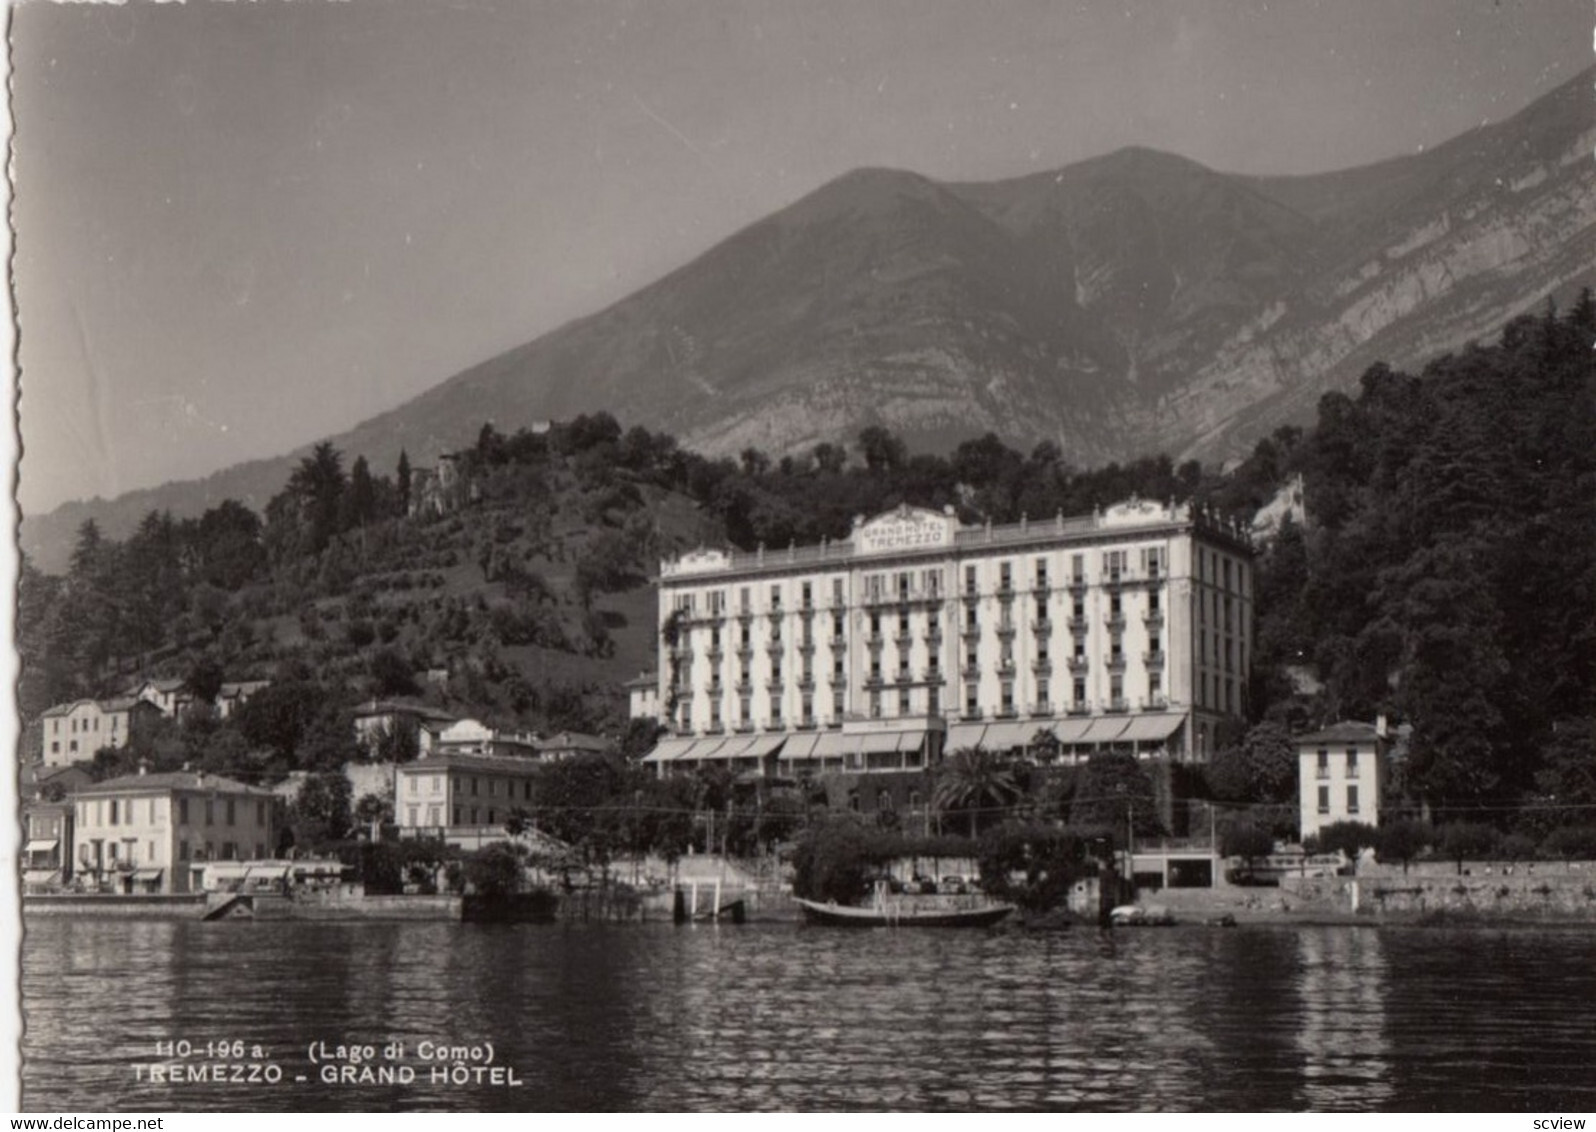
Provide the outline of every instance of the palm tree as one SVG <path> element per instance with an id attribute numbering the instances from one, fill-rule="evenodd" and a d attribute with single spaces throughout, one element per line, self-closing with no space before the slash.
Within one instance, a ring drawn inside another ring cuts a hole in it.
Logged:
<path id="1" fill-rule="evenodd" d="M 977 747 L 957 750 L 945 760 L 939 774 L 933 801 L 937 809 L 943 812 L 965 811 L 968 816 L 971 838 L 977 836 L 977 815 L 982 809 L 1004 807 L 1015 801 L 1022 794 L 1008 759 L 997 754 Z"/>

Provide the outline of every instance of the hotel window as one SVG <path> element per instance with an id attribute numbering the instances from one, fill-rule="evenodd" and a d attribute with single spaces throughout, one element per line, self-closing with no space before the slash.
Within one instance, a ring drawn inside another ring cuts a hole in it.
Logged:
<path id="1" fill-rule="evenodd" d="M 975 645 L 971 645 L 967 647 L 965 657 L 965 667 L 972 670 L 978 668 L 978 651 Z"/>
<path id="2" fill-rule="evenodd" d="M 189 842 L 185 839 L 181 839 L 178 844 L 178 859 L 181 861 L 187 861 L 190 856 L 190 847 Z"/>
<path id="3" fill-rule="evenodd" d="M 976 568 L 973 564 L 965 566 L 964 584 L 965 592 L 969 595 L 975 595 L 977 592 L 976 573 Z"/>
<path id="4" fill-rule="evenodd" d="M 769 703 L 769 712 L 772 726 L 775 727 L 782 725 L 782 707 L 781 696 L 778 694 L 772 694 Z"/>
<path id="5" fill-rule="evenodd" d="M 881 634 L 881 621 L 879 613 L 871 613 L 869 624 L 870 637 L 872 640 L 879 639 Z"/>
<path id="6" fill-rule="evenodd" d="M 496 812 L 493 808 L 489 808 L 487 812 L 487 822 L 490 826 L 497 824 L 496 817 Z"/>
<path id="7" fill-rule="evenodd" d="M 434 827 L 441 826 L 441 807 L 437 805 L 430 805 L 428 808 L 428 825 Z"/>
<path id="8" fill-rule="evenodd" d="M 978 686 L 974 684 L 967 684 L 965 691 L 965 713 L 973 718 L 978 715 Z"/>
<path id="9" fill-rule="evenodd" d="M 900 600 L 908 600 L 911 589 L 911 574 L 907 572 L 899 572 L 896 577 L 898 596 Z"/>
<path id="10" fill-rule="evenodd" d="M 978 630 L 979 625 L 976 607 L 972 605 L 966 608 L 966 626 L 967 630 L 972 631 Z"/>
<path id="11" fill-rule="evenodd" d="M 232 799 L 226 801 L 226 825 L 231 826 L 236 825 L 236 801 Z"/>
<path id="12" fill-rule="evenodd" d="M 267 821 L 266 804 L 262 801 L 257 801 L 257 812 L 256 821 L 258 825 L 265 825 Z"/>
<path id="13" fill-rule="evenodd" d="M 1123 704 L 1124 696 L 1123 678 L 1119 676 L 1111 676 L 1110 691 L 1110 697 L 1112 702 L 1117 706 Z"/>
<path id="14" fill-rule="evenodd" d="M 720 651 L 722 643 L 720 631 L 718 627 L 714 627 L 711 632 L 710 650 L 716 652 Z"/>
<path id="15" fill-rule="evenodd" d="M 480 824 L 480 812 L 478 807 L 472 806 L 469 811 L 469 824 L 474 826 Z"/>
<path id="16" fill-rule="evenodd" d="M 119 802 L 115 798 L 109 801 L 108 810 L 108 824 L 114 826 L 119 824 Z"/>
<path id="17" fill-rule="evenodd" d="M 779 585 L 771 586 L 770 593 L 770 606 L 772 610 L 781 610 L 782 600 L 781 590 Z"/>
<path id="18" fill-rule="evenodd" d="M 186 797 L 180 797 L 178 802 L 179 812 L 179 824 L 187 824 L 189 820 L 189 799 Z"/>
<path id="19" fill-rule="evenodd" d="M 205 817 L 204 824 L 211 827 L 214 823 L 214 802 L 208 799 L 205 804 Z"/>
<path id="20" fill-rule="evenodd" d="M 882 717 L 882 701 L 880 691 L 874 690 L 870 693 L 869 704 L 869 710 L 870 718 L 874 719 L 878 719 Z"/>
<path id="21" fill-rule="evenodd" d="M 927 689 L 927 710 L 929 715 L 936 715 L 940 714 L 940 690 L 937 686 L 933 685 Z"/>
<path id="22" fill-rule="evenodd" d="M 840 654 L 834 657 L 833 664 L 833 677 L 835 682 L 840 682 L 845 678 L 844 663 L 843 657 Z"/>
<path id="23" fill-rule="evenodd" d="M 1002 709 L 1005 714 L 1011 714 L 1014 710 L 1014 686 L 1012 682 L 1004 681 L 1001 686 L 1001 703 Z"/>
<path id="24" fill-rule="evenodd" d="M 470 780 L 470 795 L 474 797 L 479 795 L 479 779 L 473 776 Z"/>
<path id="25" fill-rule="evenodd" d="M 779 683 L 782 679 L 782 667 L 780 657 L 773 657 L 771 661 L 771 678 L 772 682 Z"/>
<path id="26" fill-rule="evenodd" d="M 937 653 L 933 651 L 928 655 L 927 668 L 928 674 L 934 677 L 939 671 L 939 658 Z"/>
<path id="27" fill-rule="evenodd" d="M 807 609 L 811 608 L 813 603 L 812 594 L 812 584 L 808 582 L 803 582 L 801 589 L 801 602 L 802 608 Z"/>
<path id="28" fill-rule="evenodd" d="M 1161 548 L 1150 548 L 1143 551 L 1143 564 L 1145 572 L 1149 579 L 1155 579 L 1161 576 L 1163 568 L 1163 552 Z"/>
<path id="29" fill-rule="evenodd" d="M 712 729 L 719 729 L 721 726 L 721 705 L 719 699 L 713 699 L 710 703 L 710 725 Z"/>
<path id="30" fill-rule="evenodd" d="M 1104 552 L 1104 566 L 1108 582 L 1118 581 L 1124 572 L 1125 552 L 1121 550 Z"/>
<path id="31" fill-rule="evenodd" d="M 832 717 L 834 722 L 840 720 L 844 712 L 844 693 L 840 690 L 834 690 L 832 693 Z"/>
<path id="32" fill-rule="evenodd" d="M 1161 672 L 1156 670 L 1149 673 L 1149 693 L 1151 698 L 1156 701 L 1162 698 L 1162 691 Z"/>
<path id="33" fill-rule="evenodd" d="M 1117 591 L 1111 594 L 1110 601 L 1110 616 L 1114 618 L 1118 618 L 1122 616 L 1122 605 L 1121 596 Z"/>
<path id="34" fill-rule="evenodd" d="M 910 632 L 910 618 L 907 611 L 900 611 L 898 619 L 898 631 L 900 636 L 907 636 Z"/>
<path id="35" fill-rule="evenodd" d="M 843 604 L 844 600 L 844 586 L 842 578 L 833 579 L 832 595 L 834 604 L 839 605 Z"/>
<path id="36" fill-rule="evenodd" d="M 1050 690 L 1049 681 L 1045 678 L 1040 678 L 1037 682 L 1037 701 L 1039 705 L 1046 706 L 1049 700 Z"/>
<path id="37" fill-rule="evenodd" d="M 1348 814 L 1355 814 L 1359 813 L 1359 787 L 1355 784 L 1346 786 L 1346 805 Z"/>
<path id="38" fill-rule="evenodd" d="M 1035 583 L 1037 588 L 1042 589 L 1047 588 L 1048 582 L 1048 564 L 1046 558 L 1037 558 L 1035 561 Z"/>
<path id="39" fill-rule="evenodd" d="M 739 718 L 740 722 L 751 725 L 753 722 L 752 701 L 751 697 L 742 697 L 739 702 Z"/>
<path id="40" fill-rule="evenodd" d="M 922 573 L 922 585 L 928 597 L 939 598 L 941 594 L 941 579 L 942 575 L 939 570 L 927 570 Z"/>
<path id="41" fill-rule="evenodd" d="M 1321 785 L 1318 789 L 1318 797 L 1317 812 L 1321 814 L 1328 814 L 1330 810 L 1330 787 Z"/>
<path id="42" fill-rule="evenodd" d="M 880 657 L 877 655 L 872 657 L 870 668 L 870 677 L 872 681 L 879 682 L 882 678 L 882 671 Z"/>
<path id="43" fill-rule="evenodd" d="M 1330 773 L 1329 766 L 1329 753 L 1327 749 L 1320 749 L 1317 753 L 1317 777 L 1323 779 L 1328 778 Z"/>
<path id="44" fill-rule="evenodd" d="M 1012 588 L 1012 565 L 1008 562 L 1002 562 L 1000 565 L 1000 590 L 1007 591 Z"/>
<path id="45" fill-rule="evenodd" d="M 1358 777 L 1358 751 L 1354 748 L 1346 750 L 1345 755 L 1345 776 L 1348 778 L 1354 778 Z"/>
<path id="46" fill-rule="evenodd" d="M 1076 707 L 1084 706 L 1086 701 L 1086 682 L 1084 677 L 1074 679 L 1072 691 L 1072 702 Z"/>
<path id="47" fill-rule="evenodd" d="M 898 716 L 907 716 L 911 714 L 911 697 L 910 690 L 906 687 L 899 689 L 898 700 Z"/>
<path id="48" fill-rule="evenodd" d="M 462 824 L 462 808 L 458 805 L 452 806 L 452 821 L 453 825 L 458 826 Z"/>
<path id="49" fill-rule="evenodd" d="M 751 646 L 751 626 L 745 622 L 740 628 L 740 642 L 743 648 L 747 648 Z"/>
<path id="50" fill-rule="evenodd" d="M 806 693 L 801 698 L 802 721 L 807 725 L 814 723 L 814 707 L 812 694 Z"/>
<path id="51" fill-rule="evenodd" d="M 408 820 L 408 825 L 415 828 L 419 823 L 419 807 L 414 804 L 407 806 Z"/>
<path id="52" fill-rule="evenodd" d="M 833 617 L 832 626 L 832 635 L 834 640 L 840 640 L 844 637 L 845 631 L 844 616 L 840 613 L 835 613 Z"/>
<path id="53" fill-rule="evenodd" d="M 748 587 L 742 587 L 739 592 L 739 607 L 741 612 L 746 613 L 751 611 L 751 589 Z"/>
<path id="54" fill-rule="evenodd" d="M 1085 603 L 1082 597 L 1077 596 L 1072 603 L 1072 618 L 1077 621 L 1084 621 L 1085 617 Z"/>
<path id="55" fill-rule="evenodd" d="M 1160 611 L 1160 596 L 1158 591 L 1154 590 L 1149 592 L 1148 598 L 1149 608 L 1149 613 L 1157 615 Z"/>

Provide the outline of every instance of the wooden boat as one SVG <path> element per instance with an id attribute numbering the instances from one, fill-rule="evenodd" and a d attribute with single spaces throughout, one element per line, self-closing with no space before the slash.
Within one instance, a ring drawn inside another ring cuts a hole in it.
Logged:
<path id="1" fill-rule="evenodd" d="M 831 926 L 864 927 L 982 927 L 996 924 L 1015 910 L 1015 905 L 1002 903 L 952 904 L 942 903 L 934 898 L 896 897 L 878 892 L 874 903 L 863 906 L 840 905 L 795 898 L 810 923 Z"/>

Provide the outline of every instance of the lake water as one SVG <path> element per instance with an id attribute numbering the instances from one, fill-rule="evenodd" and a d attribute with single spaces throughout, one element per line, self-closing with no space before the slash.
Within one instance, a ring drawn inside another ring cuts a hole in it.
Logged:
<path id="1" fill-rule="evenodd" d="M 23 945 L 24 1110 L 523 1109 L 742 1110 L 1074 1109 L 1083 1110 L 1590 1110 L 1596 1107 L 1596 930 L 1323 928 L 1151 929 L 1106 934 L 1092 927 L 1049 936 L 952 931 L 852 931 L 788 925 L 522 925 L 125 922 L 50 918 L 29 924 Z M 469 1047 L 460 1066 L 421 1058 L 422 1043 Z M 324 1042 L 341 1083 L 324 1083 L 310 1043 Z M 362 1065 L 336 1059 L 338 1046 L 372 1046 Z M 225 1078 L 171 1082 L 172 1074 Z"/>

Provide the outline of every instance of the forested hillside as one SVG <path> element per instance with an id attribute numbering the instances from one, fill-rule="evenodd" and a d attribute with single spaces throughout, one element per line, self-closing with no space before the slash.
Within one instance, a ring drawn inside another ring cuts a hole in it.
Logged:
<path id="1" fill-rule="evenodd" d="M 627 726 L 620 682 L 655 663 L 654 571 L 660 557 L 697 544 L 777 547 L 847 536 L 853 519 L 900 503 L 954 507 L 966 523 L 1083 513 L 1130 496 L 1202 501 L 1249 516 L 1299 474 L 1306 487 L 1306 524 L 1287 521 L 1260 551 L 1252 724 L 1300 727 L 1383 712 L 1413 728 L 1397 786 L 1413 804 L 1547 824 L 1590 820 L 1596 809 L 1596 403 L 1590 354 L 1596 323 L 1588 293 L 1570 311 L 1514 320 L 1495 343 L 1436 360 L 1417 376 L 1373 366 L 1355 396 L 1326 394 L 1313 429 L 1281 428 L 1225 475 L 1160 458 L 1090 470 L 1071 468 L 1049 442 L 1019 453 L 989 435 L 942 455 L 909 455 L 901 439 L 879 427 L 774 461 L 755 449 L 714 461 L 602 413 L 505 437 L 488 425 L 458 459 L 459 481 L 440 514 L 408 514 L 422 479 L 405 458 L 387 475 L 324 444 L 302 462 L 262 516 L 231 500 L 190 521 L 152 512 L 125 543 L 83 525 L 67 575 L 51 577 L 23 564 L 18 621 L 22 714 L 31 721 L 52 702 L 119 693 L 142 676 L 179 676 L 200 691 L 223 679 L 271 678 L 275 690 L 237 720 L 175 724 L 100 768 L 195 761 L 264 779 L 353 757 L 347 712 L 367 696 L 411 696 L 497 726 L 623 732 Z M 1216 792 L 1236 802 L 1284 802 L 1281 774 L 1242 765 L 1279 756 L 1279 728 L 1246 737 L 1215 761 Z"/>

